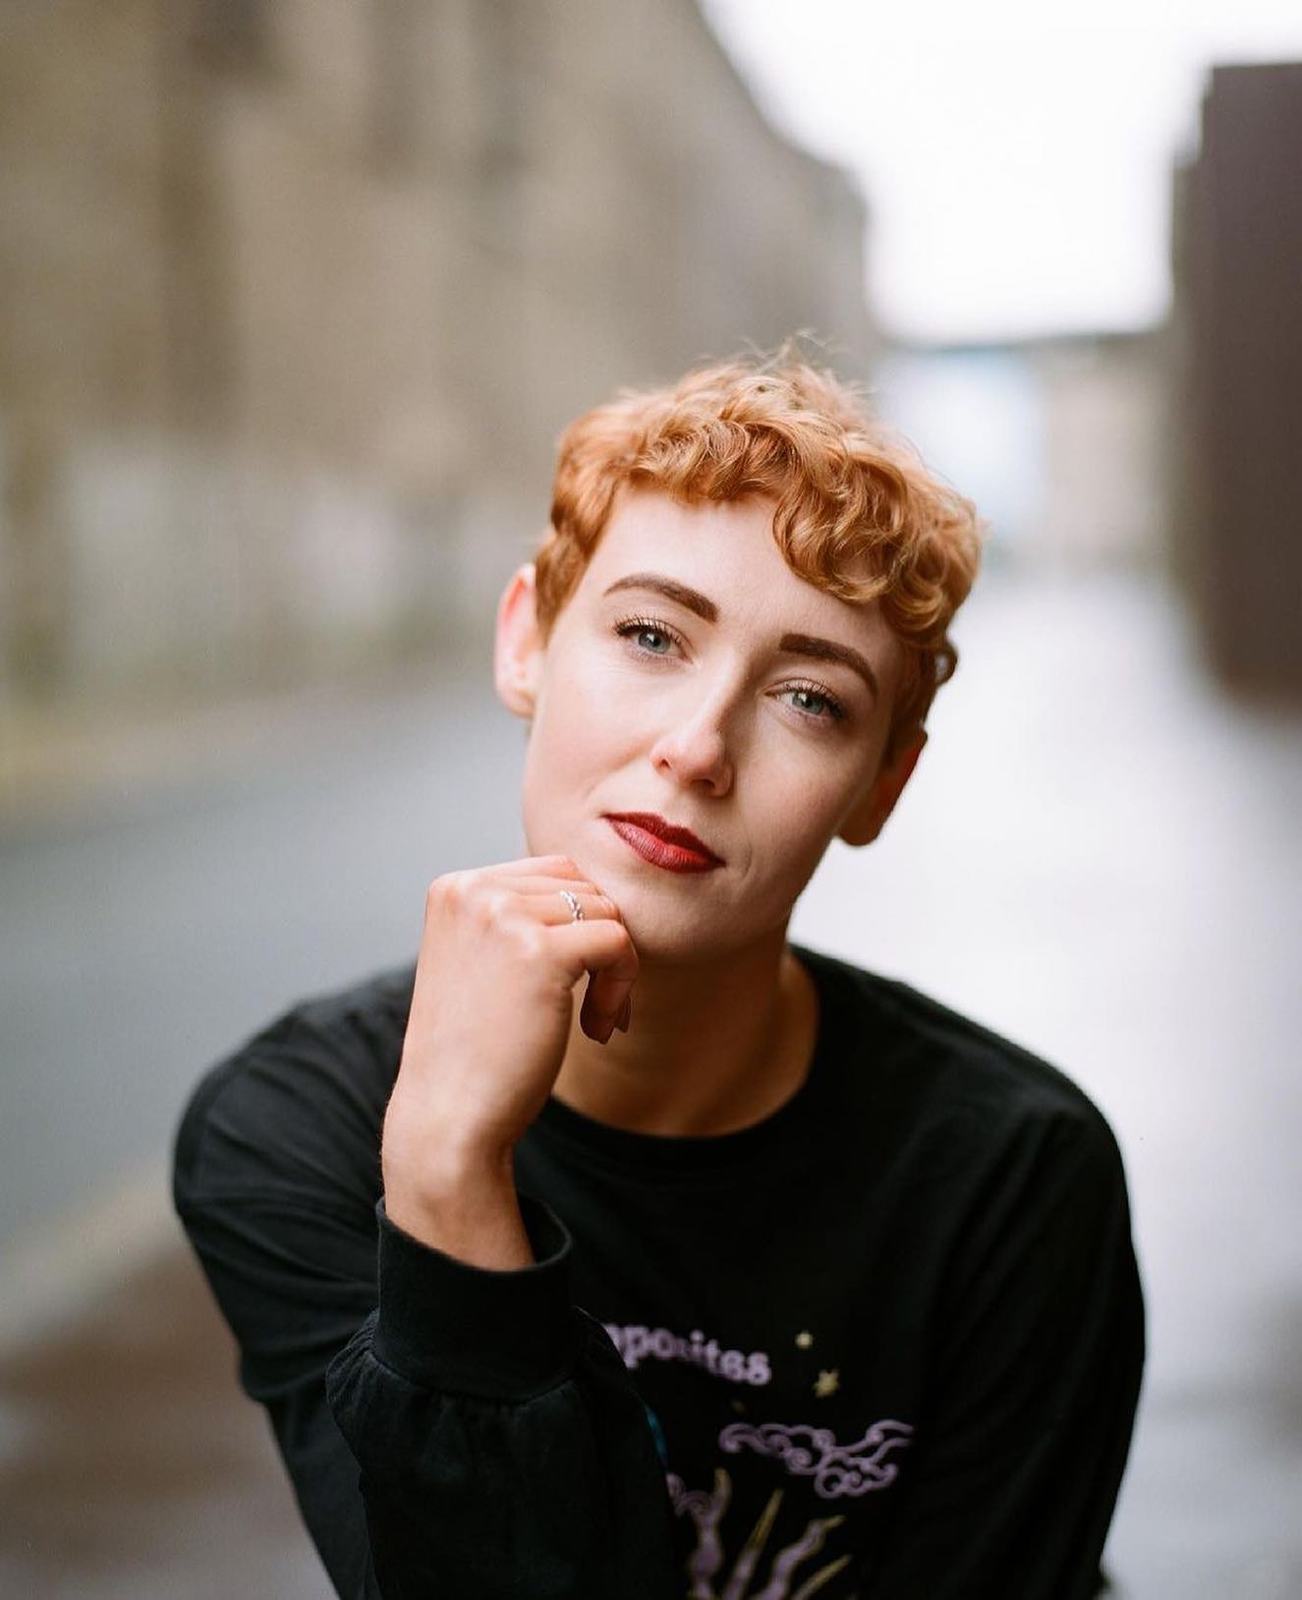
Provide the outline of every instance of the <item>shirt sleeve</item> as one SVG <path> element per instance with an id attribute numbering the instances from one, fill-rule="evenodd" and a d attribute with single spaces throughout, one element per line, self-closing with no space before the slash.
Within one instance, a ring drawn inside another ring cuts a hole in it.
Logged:
<path id="1" fill-rule="evenodd" d="M 537 1265 L 507 1272 L 477 1268 L 423 1245 L 389 1222 L 379 1202 L 379 1304 L 326 1371 L 326 1392 L 335 1419 L 356 1458 L 376 1572 L 385 1600 L 432 1596 L 503 1597 L 524 1594 L 541 1599 L 611 1594 L 638 1600 L 681 1600 L 673 1569 L 671 1508 L 646 1412 L 603 1328 L 569 1301 L 569 1235 L 549 1207 L 521 1195 L 521 1210 Z"/>
<path id="2" fill-rule="evenodd" d="M 327 1158 L 333 1109 L 362 1132 L 341 1080 L 287 1072 L 285 1062 L 264 1058 L 249 1073 L 210 1079 L 193 1097 L 178 1134 L 173 1177 L 176 1208 L 238 1347 L 240 1385 L 265 1408 L 308 1531 L 341 1600 L 459 1600 L 616 1594 L 635 1600 L 679 1600 L 672 1569 L 672 1511 L 646 1413 L 621 1360 L 601 1326 L 570 1302 L 570 1240 L 562 1223 L 544 1203 L 521 1195 L 521 1212 L 536 1259 L 533 1266 L 499 1273 L 457 1261 L 407 1236 Z"/>
<path id="3" fill-rule="evenodd" d="M 932 1396 L 919 1427 L 889 1540 L 861 1572 L 861 1600 L 954 1600 L 1015 1594 L 1019 1600 L 1086 1600 L 1101 1591 L 1100 1561 L 1127 1457 L 1144 1360 L 1144 1315 L 1121 1158 L 1108 1125 L 1090 1108 L 1089 1115 L 1058 1120 L 1009 1150 L 983 1186 L 975 1219 L 956 1246 L 934 1338 Z"/>

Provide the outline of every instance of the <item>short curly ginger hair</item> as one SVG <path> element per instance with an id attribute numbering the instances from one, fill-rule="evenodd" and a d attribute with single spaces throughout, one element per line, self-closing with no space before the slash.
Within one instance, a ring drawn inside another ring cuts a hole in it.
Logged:
<path id="1" fill-rule="evenodd" d="M 861 604 L 880 598 L 885 620 L 904 647 L 904 666 L 884 754 L 888 763 L 923 724 L 938 686 L 953 676 L 959 655 L 946 630 L 976 578 L 985 528 L 972 503 L 927 469 L 912 446 L 872 418 L 858 388 L 783 352 L 772 358 L 739 359 L 695 369 L 670 388 L 626 392 L 572 421 L 559 439 L 550 528 L 535 556 L 536 612 L 544 640 L 576 586 L 607 524 L 617 495 L 623 487 L 659 491 L 687 504 L 766 497 L 776 502 L 772 534 L 794 573 L 839 598 Z"/>

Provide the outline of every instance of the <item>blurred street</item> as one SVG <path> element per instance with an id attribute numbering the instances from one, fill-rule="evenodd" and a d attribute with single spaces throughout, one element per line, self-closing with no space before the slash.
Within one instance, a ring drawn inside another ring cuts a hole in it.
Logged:
<path id="1" fill-rule="evenodd" d="M 1302 719 L 1233 704 L 1206 683 L 1179 606 L 1155 580 L 1112 573 L 1031 575 L 991 569 L 958 619 L 959 674 L 937 697 L 925 756 L 880 843 L 861 853 L 835 846 L 797 911 L 796 938 L 911 982 L 1054 1061 L 1082 1084 L 1111 1118 L 1126 1157 L 1149 1311 L 1150 1361 L 1138 1431 L 1108 1560 L 1125 1600 L 1293 1600 L 1302 1593 L 1302 1233 L 1302 1083 L 1297 1064 Z M 8 1072 L 0 1144 L 0 1216 L 15 1239 L 133 1180 L 137 1222 L 109 1234 L 95 1299 L 22 1334 L 21 1308 L 6 1308 L 10 1342 L 0 1362 L 0 1593 L 38 1600 L 203 1600 L 240 1595 L 296 1600 L 328 1594 L 260 1416 L 236 1390 L 233 1348 L 171 1220 L 162 1183 L 167 1143 L 189 1086 L 209 1063 L 292 999 L 414 955 L 426 882 L 441 870 L 515 855 L 521 729 L 492 700 L 488 659 L 458 662 L 442 682 L 393 689 L 294 724 L 221 775 L 118 782 L 113 801 L 7 818 L 0 833 L 0 1047 Z M 93 1091 L 66 1105 L 54 1093 L 64 1061 L 94 1059 Z"/>
<path id="2" fill-rule="evenodd" d="M 524 853 L 518 798 L 525 733 L 494 697 L 489 630 L 504 580 L 570 512 L 562 430 L 619 391 L 654 389 L 730 353 L 830 367 L 988 522 L 986 569 L 948 631 L 962 658 L 928 718 L 929 742 L 882 840 L 859 852 L 835 843 L 793 915 L 792 938 L 910 983 L 1062 1067 L 1109 1116 L 1126 1159 L 1150 1334 L 1146 1386 L 1107 1561 L 1118 1600 L 1302 1600 L 1302 990 L 1302 673 L 1299 419 L 1302 415 L 1302 11 L 1267 0 L 1214 0 L 1209 7 L 873 7 L 752 0 L 593 3 L 112 6 L 0 7 L 0 1449 L 0 1600 L 328 1600 L 266 1422 L 238 1390 L 235 1351 L 170 1208 L 170 1149 L 181 1110 L 202 1073 L 295 1002 L 415 958 L 431 878 Z M 907 514 L 900 534 L 927 541 L 913 584 L 947 536 Z M 792 493 L 832 469 L 799 446 Z"/>

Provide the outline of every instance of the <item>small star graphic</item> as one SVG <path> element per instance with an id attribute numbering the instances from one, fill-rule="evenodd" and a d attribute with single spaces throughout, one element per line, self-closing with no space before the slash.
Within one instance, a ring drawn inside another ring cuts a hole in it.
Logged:
<path id="1" fill-rule="evenodd" d="M 836 1392 L 839 1386 L 839 1369 L 821 1370 L 814 1386 L 814 1391 L 817 1397 L 826 1397 Z"/>
<path id="2" fill-rule="evenodd" d="M 802 1331 L 796 1336 L 795 1341 L 796 1345 L 802 1349 L 807 1349 L 813 1344 L 813 1337 L 811 1333 L 807 1331 Z"/>

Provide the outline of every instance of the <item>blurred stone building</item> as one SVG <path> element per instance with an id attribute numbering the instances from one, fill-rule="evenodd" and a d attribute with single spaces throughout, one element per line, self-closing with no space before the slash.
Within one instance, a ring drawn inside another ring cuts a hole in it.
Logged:
<path id="1" fill-rule="evenodd" d="M 793 148 L 767 125 L 691 0 L 55 0 L 0 11 L 0 684 L 11 703 L 116 696 L 162 685 L 185 694 L 233 692 L 449 639 L 467 614 L 485 625 L 500 581 L 544 526 L 554 436 L 566 420 L 618 387 L 669 378 L 693 360 L 809 330 L 828 341 L 829 360 L 855 377 L 870 347 L 863 293 L 863 203 L 844 175 Z"/>

